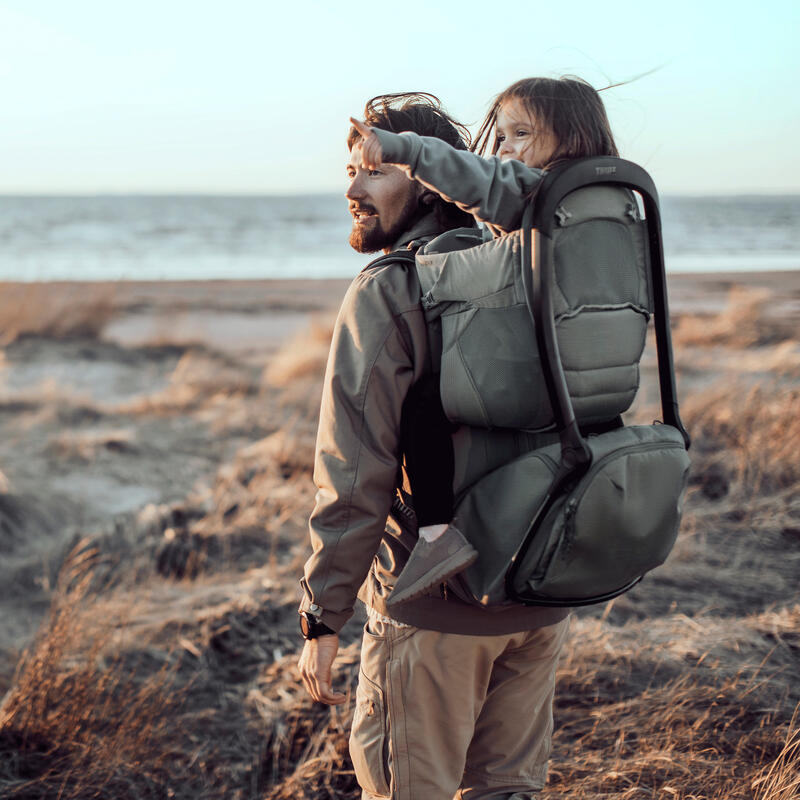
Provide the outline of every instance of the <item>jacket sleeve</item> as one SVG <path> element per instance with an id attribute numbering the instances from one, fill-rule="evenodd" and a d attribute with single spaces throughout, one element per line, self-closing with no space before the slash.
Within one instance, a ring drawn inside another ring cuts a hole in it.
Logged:
<path id="1" fill-rule="evenodd" d="M 434 137 L 423 137 L 409 131 L 397 134 L 375 128 L 383 153 L 384 161 L 403 167 L 409 176 L 482 221 L 506 232 L 519 229 L 526 198 L 541 180 L 543 170 L 528 167 L 517 160 L 502 161 L 494 156 L 484 158 L 469 151 L 456 149 L 442 140 Z"/>
<path id="2" fill-rule="evenodd" d="M 398 470 L 400 416 L 403 401 L 414 378 L 410 346 L 401 322 L 390 306 L 379 282 L 362 272 L 348 290 L 336 322 L 325 377 L 315 457 L 314 480 L 317 487 L 316 504 L 309 523 L 313 553 L 305 565 L 301 611 L 315 605 L 323 610 L 317 612 L 325 624 L 337 632 L 352 615 L 356 596 L 367 575 L 382 538 L 393 497 Z"/>

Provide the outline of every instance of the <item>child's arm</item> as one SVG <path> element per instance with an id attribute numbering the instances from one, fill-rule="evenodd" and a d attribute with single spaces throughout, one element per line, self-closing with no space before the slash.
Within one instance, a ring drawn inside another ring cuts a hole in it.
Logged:
<path id="1" fill-rule="evenodd" d="M 494 156 L 486 159 L 468 151 L 458 150 L 436 137 L 422 137 L 412 132 L 394 133 L 370 127 L 359 121 L 351 118 L 353 124 L 365 140 L 362 145 L 362 160 L 366 168 L 375 168 L 381 163 L 395 164 L 405 169 L 409 176 L 482 221 L 506 231 L 518 229 L 527 197 L 541 179 L 542 171 L 513 160 L 501 161 Z"/>

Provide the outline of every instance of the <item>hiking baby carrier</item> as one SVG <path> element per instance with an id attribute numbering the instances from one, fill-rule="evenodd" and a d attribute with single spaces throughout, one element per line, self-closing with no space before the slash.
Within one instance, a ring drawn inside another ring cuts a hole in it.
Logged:
<path id="1" fill-rule="evenodd" d="M 430 246 L 417 255 L 416 263 L 444 412 L 452 423 L 490 431 L 471 452 L 490 452 L 492 442 L 523 442 L 514 458 L 488 455 L 471 475 L 472 454 L 456 471 L 455 524 L 479 551 L 479 560 L 447 583 L 450 591 L 468 602 L 489 606 L 515 603 L 574 606 L 602 602 L 628 590 L 669 555 L 677 534 L 688 471 L 689 438 L 680 421 L 676 395 L 657 193 L 649 175 L 640 167 L 615 157 L 576 160 L 547 174 L 526 209 L 521 230 L 469 249 L 438 253 Z M 639 367 L 650 314 L 654 315 L 663 422 L 625 427 L 620 415 L 629 409 L 639 386 Z M 643 220 L 631 189 L 641 195 L 646 213 Z"/>

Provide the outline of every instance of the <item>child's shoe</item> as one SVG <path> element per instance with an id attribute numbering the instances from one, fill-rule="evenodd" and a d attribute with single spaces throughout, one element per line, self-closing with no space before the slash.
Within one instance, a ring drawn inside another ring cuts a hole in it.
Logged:
<path id="1" fill-rule="evenodd" d="M 415 598 L 422 595 L 431 587 L 443 582 L 473 563 L 478 558 L 478 552 L 465 538 L 461 532 L 451 524 L 438 538 L 431 542 L 421 538 L 417 542 L 395 584 L 393 591 L 387 599 L 387 605 L 392 606 Z"/>

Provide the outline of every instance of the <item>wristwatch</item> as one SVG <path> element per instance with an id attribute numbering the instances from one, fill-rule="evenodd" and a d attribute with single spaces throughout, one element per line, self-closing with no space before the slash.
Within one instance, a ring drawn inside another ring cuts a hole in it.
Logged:
<path id="1" fill-rule="evenodd" d="M 322 622 L 318 616 L 310 611 L 300 611 L 300 627 L 303 637 L 307 640 L 311 640 L 324 635 L 335 635 L 336 632 Z M 317 606 L 311 606 L 320 612 L 322 610 Z"/>

